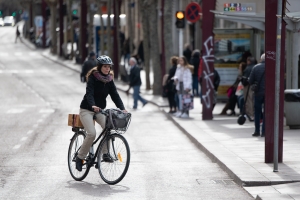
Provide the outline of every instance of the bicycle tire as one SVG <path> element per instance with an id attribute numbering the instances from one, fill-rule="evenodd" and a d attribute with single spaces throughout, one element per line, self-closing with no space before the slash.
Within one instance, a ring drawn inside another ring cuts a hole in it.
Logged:
<path id="1" fill-rule="evenodd" d="M 130 161 L 130 151 L 128 143 L 125 138 L 121 135 L 117 134 L 112 134 L 107 137 L 100 145 L 101 145 L 99 149 L 97 160 L 98 164 L 98 170 L 101 177 L 103 181 L 110 185 L 113 185 L 118 183 L 123 179 L 127 172 L 129 167 Z M 112 162 L 108 162 L 104 161 L 103 156 L 103 154 L 110 154 L 111 158 L 112 158 Z"/>
<path id="2" fill-rule="evenodd" d="M 81 172 L 76 169 L 76 158 L 78 151 L 82 144 L 85 137 L 85 134 L 82 132 L 78 132 L 80 133 L 75 134 L 71 140 L 70 143 L 68 151 L 68 165 L 69 171 L 74 180 L 78 181 L 82 181 L 88 174 L 90 169 L 90 165 L 89 167 L 86 162 L 83 164 Z"/>

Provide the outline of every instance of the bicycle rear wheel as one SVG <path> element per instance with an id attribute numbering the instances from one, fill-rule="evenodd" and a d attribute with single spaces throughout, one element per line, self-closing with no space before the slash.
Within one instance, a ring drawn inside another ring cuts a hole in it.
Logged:
<path id="1" fill-rule="evenodd" d="M 84 163 L 82 167 L 82 171 L 78 171 L 76 168 L 76 158 L 79 150 L 85 138 L 85 134 L 82 132 L 78 132 L 80 133 L 75 134 L 71 140 L 69 147 L 68 154 L 68 165 L 71 176 L 77 181 L 81 181 L 82 180 L 86 177 L 89 172 L 90 168 L 87 164 L 87 162 Z"/>
<path id="2" fill-rule="evenodd" d="M 116 134 L 112 134 L 107 137 L 101 144 L 100 149 L 99 147 L 98 157 L 97 159 L 99 168 L 98 169 L 100 175 L 104 182 L 111 185 L 116 184 L 122 180 L 126 174 L 129 167 L 130 159 L 130 151 L 129 146 L 126 140 L 122 135 Z"/>

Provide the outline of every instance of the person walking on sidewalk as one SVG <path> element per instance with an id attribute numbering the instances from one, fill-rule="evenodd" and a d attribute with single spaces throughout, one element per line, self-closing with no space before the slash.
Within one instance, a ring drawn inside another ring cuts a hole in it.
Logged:
<path id="1" fill-rule="evenodd" d="M 177 109 L 176 103 L 175 100 L 175 96 L 176 90 L 173 78 L 176 72 L 177 67 L 178 57 L 174 56 L 172 58 L 171 56 L 170 62 L 172 65 L 172 67 L 170 69 L 168 74 L 169 74 L 167 81 L 167 95 L 169 103 L 169 109 L 170 107 L 169 113 L 176 113 Z"/>
<path id="2" fill-rule="evenodd" d="M 263 120 L 262 127 L 261 137 L 265 137 L 265 115 L 264 111 L 265 97 L 265 54 L 262 54 L 261 59 L 261 63 L 254 66 L 251 72 L 249 79 L 249 83 L 254 91 L 254 97 L 255 95 L 254 101 L 255 115 L 254 119 L 255 123 L 255 132 L 251 135 L 254 136 L 260 136 L 260 122 L 261 116 Z"/>
<path id="3" fill-rule="evenodd" d="M 193 87 L 192 91 L 194 96 L 199 96 L 199 91 L 198 74 L 200 62 L 200 51 L 199 49 L 195 49 L 192 53 L 192 58 L 191 56 L 190 64 L 194 66 L 194 73 L 192 74 L 193 80 Z"/>
<path id="4" fill-rule="evenodd" d="M 110 73 L 111 67 L 113 64 L 111 60 L 108 56 L 103 55 L 97 58 L 97 67 L 89 71 L 87 75 L 87 81 L 86 92 L 80 105 L 80 119 L 87 133 L 87 134 L 79 151 L 76 160 L 76 168 L 78 171 L 82 171 L 82 166 L 85 158 L 95 138 L 96 134 L 96 130 L 94 124 L 94 116 L 95 114 L 97 124 L 100 124 L 103 129 L 105 128 L 106 116 L 100 113 L 101 109 L 105 109 L 106 105 L 106 99 L 109 94 L 116 107 L 125 112 L 127 112 L 114 84 L 113 77 Z M 103 154 L 103 159 L 108 162 L 110 158 L 105 154 Z"/>
<path id="5" fill-rule="evenodd" d="M 15 43 L 17 43 L 17 39 L 19 38 L 22 43 L 22 41 L 20 35 L 19 26 L 17 26 L 16 30 L 16 34 Z"/>
<path id="6" fill-rule="evenodd" d="M 80 75 L 81 77 L 81 82 L 86 82 L 86 76 L 90 70 L 96 66 L 97 66 L 97 63 L 95 59 L 96 57 L 94 52 L 90 52 L 89 57 L 84 63 L 82 67 L 82 70 Z"/>
<path id="7" fill-rule="evenodd" d="M 242 81 L 244 88 L 244 94 L 247 94 L 248 92 L 248 96 L 247 99 L 245 103 L 245 110 L 246 114 L 248 117 L 250 121 L 254 121 L 254 94 L 252 90 L 251 91 L 249 83 L 248 81 L 252 70 L 256 62 L 255 58 L 253 57 L 248 57 L 247 60 L 247 66 L 243 73 L 243 77 Z M 249 89 L 249 93 L 248 91 Z"/>
<path id="8" fill-rule="evenodd" d="M 138 100 L 142 102 L 143 106 L 143 107 L 148 103 L 145 99 L 140 96 L 140 89 L 142 82 L 141 83 L 140 73 L 140 69 L 137 65 L 137 60 L 133 57 L 132 56 L 129 60 L 130 69 L 129 82 L 129 87 L 127 91 L 126 92 L 128 96 L 129 92 L 129 91 L 132 86 L 133 90 L 133 98 L 134 100 L 133 109 L 137 109 L 138 104 Z"/>
<path id="9" fill-rule="evenodd" d="M 179 57 L 178 62 L 178 64 L 174 78 L 173 78 L 176 84 L 176 88 L 177 94 L 176 98 L 178 103 L 177 104 L 178 107 L 180 111 L 179 111 L 174 115 L 177 117 L 184 118 L 188 118 L 189 116 L 189 111 L 182 108 L 181 98 L 183 94 L 187 94 L 191 91 L 192 87 L 192 75 L 187 59 L 183 56 L 184 57 Z"/>

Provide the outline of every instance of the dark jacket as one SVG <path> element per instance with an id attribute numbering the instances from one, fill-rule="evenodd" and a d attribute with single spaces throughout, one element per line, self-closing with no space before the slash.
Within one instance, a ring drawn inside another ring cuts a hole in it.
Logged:
<path id="1" fill-rule="evenodd" d="M 243 75 L 244 77 L 249 78 L 249 77 L 254 66 L 254 64 L 250 64 L 249 66 L 248 64 L 243 73 Z"/>
<path id="2" fill-rule="evenodd" d="M 80 76 L 81 76 L 81 80 L 82 82 L 86 82 L 86 76 L 89 71 L 93 68 L 97 66 L 97 62 L 94 59 L 90 58 L 86 61 L 85 61 L 82 67 L 82 70 Z"/>
<path id="3" fill-rule="evenodd" d="M 177 66 L 178 65 L 173 65 L 170 69 L 168 74 L 169 74 L 167 81 L 167 83 L 168 91 L 173 92 L 175 91 L 172 91 L 174 86 L 175 86 L 174 84 L 174 80 L 172 79 L 174 76 L 176 72 Z"/>
<path id="4" fill-rule="evenodd" d="M 115 103 L 116 107 L 122 110 L 125 110 L 123 103 L 117 91 L 117 90 L 113 80 L 107 83 L 105 83 L 99 80 L 92 74 L 91 74 L 88 79 L 86 90 L 86 94 L 85 94 L 80 106 L 80 108 L 85 109 L 92 111 L 93 111 L 92 106 L 96 106 L 102 108 L 100 109 L 105 109 L 106 107 L 106 99 L 109 93 L 113 102 Z"/>
<path id="5" fill-rule="evenodd" d="M 190 63 L 190 60 L 192 55 L 192 51 L 188 48 L 186 48 L 183 52 L 183 54 L 186 58 L 189 63 Z"/>
<path id="6" fill-rule="evenodd" d="M 130 82 L 129 84 L 131 87 L 136 86 L 140 86 L 142 84 L 140 76 L 140 69 L 136 64 L 135 66 L 131 68 L 129 78 L 129 82 Z"/>
<path id="7" fill-rule="evenodd" d="M 255 92 L 255 96 L 264 96 L 265 94 L 265 61 L 262 61 L 262 62 L 254 66 L 251 72 L 249 79 L 249 84 L 251 85 L 255 83 L 255 82 L 259 83 L 257 92 Z"/>
<path id="8" fill-rule="evenodd" d="M 215 68 L 214 71 L 214 90 L 217 91 L 218 91 L 218 88 L 220 84 L 220 77 L 218 72 Z"/>
<path id="9" fill-rule="evenodd" d="M 196 76 L 197 78 L 198 74 L 199 67 L 200 61 L 200 53 L 196 52 L 192 57 L 190 61 L 190 64 L 194 66 L 194 71 L 193 76 Z"/>

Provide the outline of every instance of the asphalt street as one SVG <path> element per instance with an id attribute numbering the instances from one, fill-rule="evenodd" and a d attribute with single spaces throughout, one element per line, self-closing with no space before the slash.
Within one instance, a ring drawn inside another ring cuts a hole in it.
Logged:
<path id="1" fill-rule="evenodd" d="M 68 170 L 67 161 L 67 152 L 69 143 L 73 134 L 71 128 L 67 126 L 67 118 L 69 113 L 78 113 L 80 103 L 85 92 L 85 84 L 81 83 L 78 73 L 64 67 L 44 58 L 39 50 L 31 50 L 19 41 L 15 44 L 15 27 L 0 27 L 0 34 L 0 128 L 0 199 L 84 199 L 191 199 L 253 199 L 245 190 L 233 182 L 230 178 L 218 165 L 214 163 L 191 142 L 161 111 L 158 107 L 149 104 L 142 108 L 135 111 L 130 109 L 133 99 L 120 92 L 125 106 L 132 114 L 132 121 L 128 130 L 124 135 L 128 141 L 131 151 L 131 163 L 126 176 L 119 184 L 112 186 L 105 184 L 101 179 L 96 169 L 92 168 L 86 179 L 80 182 L 73 180 Z M 108 98 L 108 108 L 115 107 L 110 98 Z M 99 134 L 101 130 L 100 126 L 96 125 Z"/>

